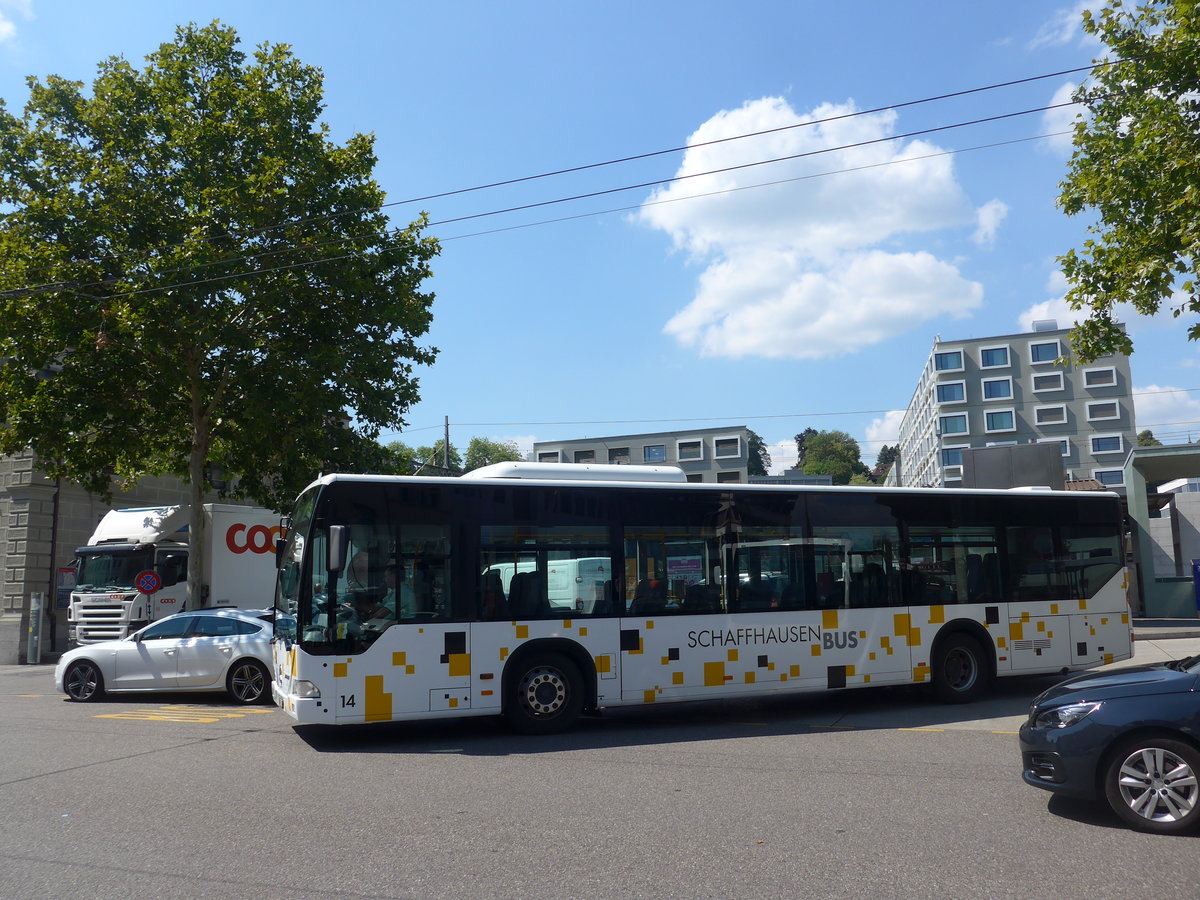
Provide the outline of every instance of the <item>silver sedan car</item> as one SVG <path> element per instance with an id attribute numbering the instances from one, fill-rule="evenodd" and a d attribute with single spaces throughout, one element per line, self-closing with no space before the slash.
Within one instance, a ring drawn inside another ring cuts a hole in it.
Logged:
<path id="1" fill-rule="evenodd" d="M 107 692 L 144 691 L 226 691 L 236 703 L 249 704 L 270 700 L 271 637 L 273 632 L 270 611 L 221 608 L 178 613 L 155 622 L 125 638 L 77 647 L 63 654 L 55 669 L 55 686 L 71 700 L 79 702 L 95 701 Z"/>

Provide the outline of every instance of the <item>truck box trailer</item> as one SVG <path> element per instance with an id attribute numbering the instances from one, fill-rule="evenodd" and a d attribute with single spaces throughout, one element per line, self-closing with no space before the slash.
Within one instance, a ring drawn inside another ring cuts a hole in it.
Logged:
<path id="1" fill-rule="evenodd" d="M 85 644 L 121 638 L 154 620 L 187 609 L 187 563 L 192 544 L 188 526 L 191 508 L 185 505 L 110 510 L 101 520 L 87 545 L 76 550 L 77 574 L 68 612 L 69 637 L 72 643 Z M 266 608 L 273 604 L 276 571 L 275 542 L 284 535 L 279 514 L 260 508 L 215 503 L 203 505 L 205 546 L 200 603 L 192 606 Z"/>

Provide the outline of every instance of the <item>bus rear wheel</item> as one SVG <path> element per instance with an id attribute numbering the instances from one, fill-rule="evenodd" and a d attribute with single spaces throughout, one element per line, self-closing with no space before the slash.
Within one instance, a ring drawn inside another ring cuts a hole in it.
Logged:
<path id="1" fill-rule="evenodd" d="M 937 698 L 948 703 L 963 703 L 975 701 L 987 691 L 991 677 L 991 671 L 982 646 L 978 640 L 966 634 L 955 634 L 946 638 L 936 646 L 932 663 L 932 685 Z"/>
<path id="2" fill-rule="evenodd" d="M 515 666 L 509 679 L 504 712 L 505 719 L 513 729 L 526 734 L 550 734 L 567 730 L 581 714 L 584 700 L 583 682 L 578 666 L 567 657 L 556 652 L 527 657 Z"/>

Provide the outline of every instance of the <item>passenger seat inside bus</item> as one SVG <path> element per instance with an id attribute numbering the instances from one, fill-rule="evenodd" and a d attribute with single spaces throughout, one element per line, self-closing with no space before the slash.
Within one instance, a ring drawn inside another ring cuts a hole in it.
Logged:
<path id="1" fill-rule="evenodd" d="M 548 599 L 541 589 L 541 583 L 536 572 L 518 572 L 513 575 L 510 585 L 508 601 L 511 617 L 516 620 L 546 618 L 550 612 Z"/>

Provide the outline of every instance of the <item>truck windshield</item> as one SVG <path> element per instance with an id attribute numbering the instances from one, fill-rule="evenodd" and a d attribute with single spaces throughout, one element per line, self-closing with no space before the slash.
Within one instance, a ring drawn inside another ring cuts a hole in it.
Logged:
<path id="1" fill-rule="evenodd" d="M 82 552 L 79 557 L 79 567 L 75 591 L 133 590 L 136 576 L 141 572 L 154 568 L 153 548 L 141 549 L 124 548 L 120 550 Z"/>

